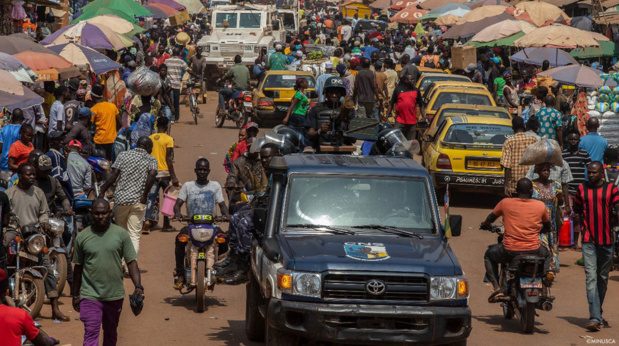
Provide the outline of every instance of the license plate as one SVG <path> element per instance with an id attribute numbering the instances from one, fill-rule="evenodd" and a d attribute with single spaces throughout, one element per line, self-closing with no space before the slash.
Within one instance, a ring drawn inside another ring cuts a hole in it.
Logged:
<path id="1" fill-rule="evenodd" d="M 277 106 L 276 109 L 281 112 L 286 112 L 288 111 L 288 107 L 284 106 Z"/>
<path id="2" fill-rule="evenodd" d="M 198 254 L 198 259 L 205 259 L 205 253 L 201 253 L 203 252 L 199 253 Z"/>
<path id="3" fill-rule="evenodd" d="M 523 288 L 542 288 L 542 283 L 541 278 L 535 278 L 535 279 L 532 283 L 530 278 L 520 278 L 520 287 Z"/>
<path id="4" fill-rule="evenodd" d="M 499 161 L 479 160 L 468 160 L 467 163 L 467 168 L 476 168 L 483 169 L 485 168 L 500 169 L 500 163 Z"/>

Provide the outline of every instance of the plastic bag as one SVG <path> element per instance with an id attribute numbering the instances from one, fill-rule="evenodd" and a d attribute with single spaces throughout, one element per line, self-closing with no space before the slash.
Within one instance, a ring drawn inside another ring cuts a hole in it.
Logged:
<path id="1" fill-rule="evenodd" d="M 532 144 L 527 147 L 519 163 L 522 165 L 533 165 L 545 163 L 551 163 L 559 166 L 563 165 L 562 151 L 559 145 L 555 140 L 547 139 L 543 139 Z"/>
<path id="2" fill-rule="evenodd" d="M 129 88 L 135 93 L 142 96 L 149 96 L 153 95 L 158 92 L 162 85 L 160 76 L 155 72 L 145 67 L 141 67 L 135 71 L 130 74 L 127 79 L 127 83 Z"/>

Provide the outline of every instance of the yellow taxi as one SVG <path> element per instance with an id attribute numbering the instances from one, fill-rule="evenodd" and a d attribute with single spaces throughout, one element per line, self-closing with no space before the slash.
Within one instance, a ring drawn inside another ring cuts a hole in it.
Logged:
<path id="1" fill-rule="evenodd" d="M 433 93 L 437 89 L 447 87 L 463 87 L 475 89 L 480 89 L 487 90 L 486 86 L 482 84 L 469 81 L 455 80 L 445 80 L 441 81 L 435 81 L 431 83 L 426 87 L 425 92 L 421 95 L 425 98 Z"/>
<path id="2" fill-rule="evenodd" d="M 504 182 L 503 169 L 500 164 L 503 142 L 513 135 L 510 119 L 496 117 L 474 116 L 456 116 L 449 117 L 438 126 L 434 135 L 427 134 L 423 136 L 428 145 L 423 154 L 423 164 L 430 174 L 436 189 L 443 190 L 447 184 L 451 187 L 464 190 L 469 189 L 478 191 L 480 188 L 489 190 L 500 191 L 503 187 Z"/>
<path id="3" fill-rule="evenodd" d="M 470 78 L 460 75 L 449 74 L 443 73 L 437 73 L 434 72 L 430 73 L 423 73 L 416 82 L 416 86 L 420 91 L 423 94 L 430 85 L 435 82 L 445 81 L 466 82 L 471 82 Z"/>
<path id="4" fill-rule="evenodd" d="M 477 85 L 473 87 L 465 86 L 451 86 L 447 85 L 432 89 L 432 91 L 428 90 L 423 98 L 424 107 L 422 117 L 426 122 L 431 122 L 433 117 L 440 108 L 446 104 L 460 104 L 479 105 L 496 106 L 494 99 L 485 87 L 477 83 L 469 83 Z M 436 82 L 433 84 L 440 83 L 447 83 L 445 82 Z"/>
<path id="5" fill-rule="evenodd" d="M 310 105 L 314 105 L 318 100 L 318 96 L 315 90 L 316 81 L 312 73 L 307 71 L 287 71 L 267 71 L 265 75 L 253 91 L 253 102 L 254 112 L 252 120 L 260 124 L 266 121 L 277 121 L 281 122 L 285 116 L 291 103 L 291 101 L 296 92 L 294 86 L 297 78 L 303 78 L 307 80 L 308 84 L 306 95 L 310 100 Z"/>

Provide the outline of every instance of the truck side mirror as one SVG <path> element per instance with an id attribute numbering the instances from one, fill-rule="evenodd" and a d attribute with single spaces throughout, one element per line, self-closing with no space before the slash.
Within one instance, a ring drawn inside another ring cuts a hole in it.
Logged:
<path id="1" fill-rule="evenodd" d="M 461 235 L 462 221 L 462 216 L 460 215 L 450 215 L 449 218 L 449 224 L 451 229 L 451 233 L 453 237 L 456 237 Z"/>
<path id="2" fill-rule="evenodd" d="M 267 258 L 268 259 L 273 262 L 277 262 L 279 261 L 280 253 L 280 249 L 276 239 L 274 238 L 268 238 L 263 242 L 263 246 L 264 253 Z"/>
<path id="3" fill-rule="evenodd" d="M 254 221 L 253 219 L 254 227 L 257 232 L 264 234 L 266 226 L 267 216 L 267 212 L 266 208 L 262 208 L 258 207 L 254 209 Z"/>

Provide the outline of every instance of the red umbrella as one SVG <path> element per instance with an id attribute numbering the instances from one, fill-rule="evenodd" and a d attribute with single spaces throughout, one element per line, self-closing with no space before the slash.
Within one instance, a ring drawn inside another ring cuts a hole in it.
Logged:
<path id="1" fill-rule="evenodd" d="M 61 69 L 65 69 L 74 65 L 71 62 L 56 54 L 51 54 L 28 51 L 26 51 L 13 55 L 15 57 L 34 70 Z"/>
<path id="2" fill-rule="evenodd" d="M 420 18 L 428 12 L 428 10 L 422 10 L 415 7 L 409 7 L 402 10 L 389 19 L 392 21 L 397 23 L 410 24 L 417 24 Z"/>
<path id="3" fill-rule="evenodd" d="M 175 9 L 169 6 L 159 3 L 152 3 L 153 2 L 149 3 L 149 7 L 150 6 L 158 8 L 165 12 L 166 15 L 171 16 L 172 16 L 179 12 Z M 131 1 L 133 0 L 129 0 Z"/>

